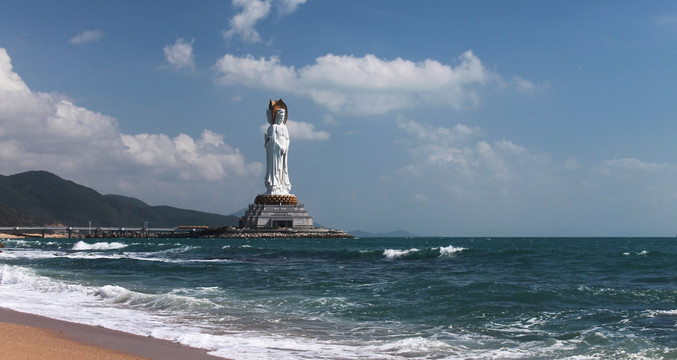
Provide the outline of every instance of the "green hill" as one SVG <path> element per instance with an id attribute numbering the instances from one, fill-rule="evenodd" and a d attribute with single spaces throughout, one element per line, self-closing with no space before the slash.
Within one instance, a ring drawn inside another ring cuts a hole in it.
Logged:
<path id="1" fill-rule="evenodd" d="M 50 224 L 60 224 L 72 226 L 86 226 L 90 220 L 93 226 L 142 226 L 146 220 L 151 227 L 172 227 L 182 225 L 204 225 L 214 227 L 227 225 L 236 226 L 238 221 L 237 217 L 182 209 L 168 206 L 151 206 L 137 199 L 118 195 L 103 195 L 92 189 L 61 178 L 47 171 L 31 171 L 8 176 L 0 176 L 0 226 L 40 226 Z"/>

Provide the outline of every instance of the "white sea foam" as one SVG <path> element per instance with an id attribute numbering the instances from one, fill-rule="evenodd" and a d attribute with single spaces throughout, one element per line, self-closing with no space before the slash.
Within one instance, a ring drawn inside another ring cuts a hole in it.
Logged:
<path id="1" fill-rule="evenodd" d="M 460 247 L 455 247 L 452 245 L 450 245 L 446 247 L 440 247 L 439 249 L 440 253 L 440 257 L 449 256 L 453 255 L 453 254 L 461 252 L 467 249 Z"/>
<path id="2" fill-rule="evenodd" d="M 0 252 L 0 259 L 44 259 L 58 257 L 73 259 L 85 259 L 90 260 L 107 259 L 111 260 L 124 259 L 130 259 L 140 261 L 171 263 L 218 263 L 233 262 L 233 260 L 227 259 L 191 259 L 171 257 L 175 254 L 187 251 L 192 247 L 185 247 L 181 249 L 173 249 L 155 252 L 146 253 L 126 252 L 92 252 L 81 250 L 74 252 L 55 251 L 35 249 L 16 248 L 2 249 L 5 251 Z"/>
<path id="3" fill-rule="evenodd" d="M 3 239 L 2 241 L 4 245 L 8 248 L 22 248 L 29 247 L 38 246 L 42 245 L 42 241 L 33 239 Z M 47 245 L 51 244 L 55 244 L 52 242 L 48 242 Z"/>
<path id="4" fill-rule="evenodd" d="M 146 336 L 173 341 L 186 345 L 206 349 L 213 355 L 239 360 L 262 359 L 370 358 L 399 359 L 407 355 L 424 354 L 428 351 L 445 349 L 451 347 L 442 342 L 417 338 L 396 340 L 391 342 L 380 342 L 374 345 L 345 344 L 302 337 L 290 337 L 282 335 L 262 333 L 258 331 L 242 330 L 223 332 L 224 328 L 217 328 L 201 322 L 191 324 L 176 317 L 184 309 L 192 307 L 216 307 L 211 301 L 173 294 L 144 294 L 114 285 L 92 287 L 70 284 L 36 274 L 33 270 L 16 266 L 0 265 L 0 284 L 3 294 L 3 306 L 16 310 L 64 320 L 104 327 Z"/>
<path id="5" fill-rule="evenodd" d="M 441 341 L 428 339 L 420 337 L 411 337 L 387 343 L 377 346 L 378 352 L 388 354 L 410 357 L 420 356 L 435 351 L 445 352 L 455 350 L 450 344 Z"/>
<path id="6" fill-rule="evenodd" d="M 99 251 L 108 250 L 112 250 L 121 249 L 126 247 L 129 245 L 118 242 L 110 242 L 112 243 L 104 242 L 99 242 L 92 244 L 87 243 L 83 241 L 79 241 L 73 245 L 72 250 L 78 251 L 93 250 Z"/>
<path id="7" fill-rule="evenodd" d="M 73 284 L 39 275 L 33 270 L 18 266 L 0 265 L 0 287 L 3 304 L 7 308 L 70 321 L 104 327 L 176 342 L 186 345 L 205 349 L 214 355 L 238 360 L 263 359 L 418 359 L 445 358 L 498 358 L 505 359 L 528 358 L 562 358 L 562 352 L 576 349 L 571 341 L 554 341 L 547 346 L 540 342 L 512 343 L 486 335 L 466 333 L 437 333 L 441 338 L 403 335 L 381 340 L 320 340 L 314 337 L 290 335 L 274 331 L 255 330 L 215 323 L 195 317 L 211 313 L 205 310 L 218 306 L 209 300 L 188 295 L 196 289 L 186 289 L 160 294 L 145 294 L 115 285 L 95 287 Z M 596 329 L 591 329 L 583 334 L 586 341 L 598 345 L 610 341 Z M 525 330 L 533 327 L 544 319 L 528 318 L 519 323 Z M 341 306 L 342 298 L 326 298 L 319 301 L 335 302 Z M 199 292 L 218 292 L 218 287 L 204 287 Z M 566 357 L 582 359 L 587 357 L 569 353 Z M 606 358 L 595 354 L 586 358 Z M 668 314 L 677 313 L 671 310 Z"/>
<path id="8" fill-rule="evenodd" d="M 16 266 L 0 265 L 0 285 L 3 295 L 3 306 L 15 310 L 75 322 L 119 330 L 135 334 L 174 341 L 185 345 L 207 349 L 214 355 L 235 359 L 257 359 L 268 358 L 293 359 L 336 358 L 357 357 L 362 356 L 360 347 L 317 342 L 312 339 L 286 337 L 249 331 L 230 332 L 223 334 L 223 327 L 217 328 L 199 322 L 193 325 L 175 316 L 188 307 L 211 307 L 216 305 L 207 300 L 172 294 L 142 294 L 119 286 L 111 285 L 99 287 L 91 287 L 69 284 L 36 274 L 33 270 Z"/>
<path id="9" fill-rule="evenodd" d="M 664 316 L 673 317 L 677 317 L 677 310 L 651 310 L 646 313 L 650 317 Z"/>
<path id="10" fill-rule="evenodd" d="M 394 259 L 402 257 L 412 253 L 418 252 L 419 250 L 415 248 L 411 248 L 413 249 L 404 250 L 390 249 L 386 249 L 383 254 L 386 258 L 390 259 Z"/>

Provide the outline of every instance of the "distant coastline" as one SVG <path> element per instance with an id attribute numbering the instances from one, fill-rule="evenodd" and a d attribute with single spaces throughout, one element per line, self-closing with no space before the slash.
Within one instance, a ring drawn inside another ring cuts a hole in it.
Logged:
<path id="1" fill-rule="evenodd" d="M 353 230 L 348 232 L 357 237 L 380 237 L 401 238 L 416 237 L 420 237 L 420 236 L 409 232 L 404 230 L 398 230 L 389 232 L 381 233 L 376 233 L 359 230 Z"/>

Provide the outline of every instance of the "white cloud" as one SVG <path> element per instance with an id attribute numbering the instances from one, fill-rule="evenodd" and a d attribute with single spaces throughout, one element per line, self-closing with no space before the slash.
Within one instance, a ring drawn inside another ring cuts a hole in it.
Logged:
<path id="1" fill-rule="evenodd" d="M 192 45 L 194 41 L 186 42 L 180 38 L 172 45 L 166 45 L 163 49 L 167 62 L 173 67 L 177 69 L 186 68 L 193 70 L 195 69 L 194 57 Z"/>
<path id="2" fill-rule="evenodd" d="M 516 89 L 521 92 L 526 93 L 544 90 L 548 88 L 549 84 L 536 84 L 530 81 L 524 79 L 519 76 L 514 76 L 512 80 L 514 84 Z"/>
<path id="3" fill-rule="evenodd" d="M 334 126 L 338 124 L 338 121 L 330 114 L 324 114 L 323 117 L 323 123 L 327 125 Z"/>
<path id="4" fill-rule="evenodd" d="M 0 92 L 10 94 L 19 94 L 24 95 L 30 92 L 28 87 L 17 73 L 13 72 L 13 68 L 10 57 L 4 48 L 0 48 Z M 2 102 L 0 106 L 4 106 L 13 105 L 8 102 Z"/>
<path id="5" fill-rule="evenodd" d="M 222 135 L 205 130 L 197 141 L 184 133 L 170 139 L 166 134 L 140 134 L 132 135 L 120 134 L 121 140 L 126 147 L 123 153 L 124 158 L 144 168 L 155 167 L 175 172 L 177 177 L 182 181 L 196 180 L 219 181 L 229 177 L 254 175 L 258 173 L 261 167 L 258 163 L 247 164 L 243 156 L 235 149 L 226 144 Z"/>
<path id="6" fill-rule="evenodd" d="M 297 121 L 288 120 L 286 124 L 289 132 L 290 137 L 292 141 L 299 140 L 321 141 L 330 139 L 330 134 L 325 131 L 319 131 L 315 129 L 315 125 L 310 123 Z M 264 133 L 266 132 L 269 125 L 265 124 L 260 127 L 261 132 Z"/>
<path id="7" fill-rule="evenodd" d="M 428 126 L 413 120 L 398 119 L 397 127 L 407 133 L 410 137 L 401 141 L 412 156 L 412 162 L 402 170 L 416 174 L 428 174 L 441 173 L 455 180 L 456 184 L 462 183 L 470 189 L 479 184 L 490 184 L 498 188 L 509 187 L 520 187 L 524 184 L 519 181 L 543 176 L 543 171 L 538 169 L 551 162 L 546 155 L 532 153 L 523 147 L 508 140 L 502 140 L 491 143 L 476 139 L 484 133 L 481 129 L 468 127 L 462 124 L 458 124 L 452 128 Z"/>
<path id="8" fill-rule="evenodd" d="M 325 131 L 319 131 L 315 129 L 315 125 L 310 123 L 291 120 L 286 124 L 289 130 L 290 136 L 293 136 L 294 139 L 305 140 L 327 140 L 330 138 L 330 134 Z"/>
<path id="9" fill-rule="evenodd" d="M 125 134 L 120 132 L 117 121 L 113 118 L 75 105 L 64 96 L 51 93 L 33 92 L 12 69 L 11 60 L 4 48 L 0 48 L 0 165 L 0 171 L 5 174 L 29 170 L 42 169 L 75 179 L 82 183 L 95 185 L 98 191 L 118 192 L 148 200 L 162 199 L 166 201 L 168 193 L 173 195 L 177 201 L 186 200 L 212 207 L 218 206 L 220 192 L 214 193 L 214 188 L 229 190 L 229 196 L 239 196 L 242 189 L 250 189 L 252 180 L 261 174 L 263 166 L 257 162 L 248 162 L 240 152 L 225 143 L 223 135 L 205 129 L 197 140 L 183 133 L 172 138 L 164 134 Z M 237 201 L 244 203 L 248 200 L 244 198 Z"/>
<path id="10" fill-rule="evenodd" d="M 416 138 L 423 143 L 433 143 L 445 146 L 459 145 L 467 142 L 483 134 L 483 131 L 478 127 L 471 127 L 461 124 L 456 124 L 453 128 L 439 127 L 433 127 L 422 124 L 414 120 L 404 118 L 399 116 L 396 123 L 399 129 L 403 130 Z"/>
<path id="11" fill-rule="evenodd" d="M 453 67 L 430 59 L 418 63 L 404 59 L 384 60 L 369 54 L 363 57 L 328 55 L 317 58 L 314 64 L 297 69 L 292 66 L 283 66 L 277 57 L 255 59 L 251 56 L 239 57 L 228 54 L 217 61 L 215 68 L 220 74 L 219 83 L 223 85 L 241 85 L 253 88 L 290 92 L 310 98 L 335 113 L 366 114 L 379 114 L 394 110 L 428 106 L 452 107 L 457 109 L 476 104 L 480 100 L 475 88 L 499 77 L 485 68 L 479 59 L 470 50 L 459 57 L 459 63 Z"/>
<path id="12" fill-rule="evenodd" d="M 241 12 L 235 15 L 229 22 L 231 27 L 228 31 L 224 32 L 224 36 L 229 39 L 238 34 L 242 40 L 246 42 L 260 42 L 261 40 L 260 36 L 254 26 L 262 19 L 268 16 L 271 6 L 271 0 L 233 0 L 233 6 L 241 8 Z"/>
<path id="13" fill-rule="evenodd" d="M 677 164 L 645 162 L 635 158 L 612 159 L 591 168 L 582 168 L 574 158 L 554 162 L 547 154 L 536 152 L 509 140 L 489 141 L 481 129 L 468 127 L 460 124 L 453 127 L 435 127 L 419 121 L 399 118 L 396 125 L 405 136 L 395 143 L 405 153 L 404 162 L 396 172 L 385 175 L 398 180 L 382 184 L 388 193 L 412 193 L 410 206 L 426 213 L 426 217 L 419 220 L 431 227 L 447 224 L 449 231 L 460 236 L 464 234 L 503 234 L 524 236 L 530 234 L 573 235 L 633 236 L 658 235 L 674 232 L 674 215 L 677 211 Z M 413 199 L 431 199 L 419 206 Z"/>
<path id="14" fill-rule="evenodd" d="M 563 171 L 545 154 L 534 152 L 509 140 L 488 141 L 482 129 L 459 124 L 452 127 L 440 127 L 409 119 L 400 119 L 395 123 L 405 136 L 396 142 L 397 149 L 391 152 L 405 151 L 404 164 L 390 176 L 398 179 L 387 185 L 387 193 L 411 193 L 411 206 L 428 214 L 421 220 L 425 226 L 438 227 L 442 224 L 453 234 L 516 234 L 521 231 L 539 232 L 546 228 L 550 229 L 557 228 L 567 211 L 571 184 L 563 175 Z"/>
<path id="15" fill-rule="evenodd" d="M 266 18 L 270 14 L 273 3 L 275 4 L 280 16 L 285 16 L 294 12 L 300 5 L 304 4 L 307 0 L 233 0 L 232 5 L 241 11 L 229 20 L 230 29 L 223 32 L 225 38 L 230 39 L 235 35 L 239 36 L 242 41 L 249 42 L 261 42 L 261 36 L 255 28 L 258 22 Z"/>
<path id="16" fill-rule="evenodd" d="M 280 0 L 282 1 L 278 1 L 278 5 L 280 13 L 284 15 L 292 13 L 296 10 L 298 6 L 303 4 L 307 2 L 307 0 Z"/>
<path id="17" fill-rule="evenodd" d="M 625 158 L 619 159 L 608 160 L 603 163 L 608 169 L 623 170 L 637 170 L 646 172 L 650 172 L 662 170 L 667 169 L 671 169 L 675 170 L 675 167 L 665 163 L 660 164 L 654 163 L 646 163 L 634 158 Z"/>
<path id="18" fill-rule="evenodd" d="M 86 30 L 71 38 L 69 41 L 70 44 L 78 45 L 98 41 L 102 39 L 104 35 L 102 31 L 98 30 Z"/>

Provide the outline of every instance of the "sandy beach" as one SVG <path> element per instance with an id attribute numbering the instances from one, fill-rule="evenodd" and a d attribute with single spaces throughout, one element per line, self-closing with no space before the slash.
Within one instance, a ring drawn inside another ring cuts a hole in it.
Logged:
<path id="1" fill-rule="evenodd" d="M 192 348 L 168 341 L 151 338 L 93 326 L 78 324 L 15 311 L 0 307 L 0 347 L 2 351 L 2 358 L 7 360 L 22 359 L 65 359 L 74 360 L 97 359 L 163 359 L 168 360 L 177 359 L 215 360 L 223 358 L 211 356 L 204 350 Z"/>

